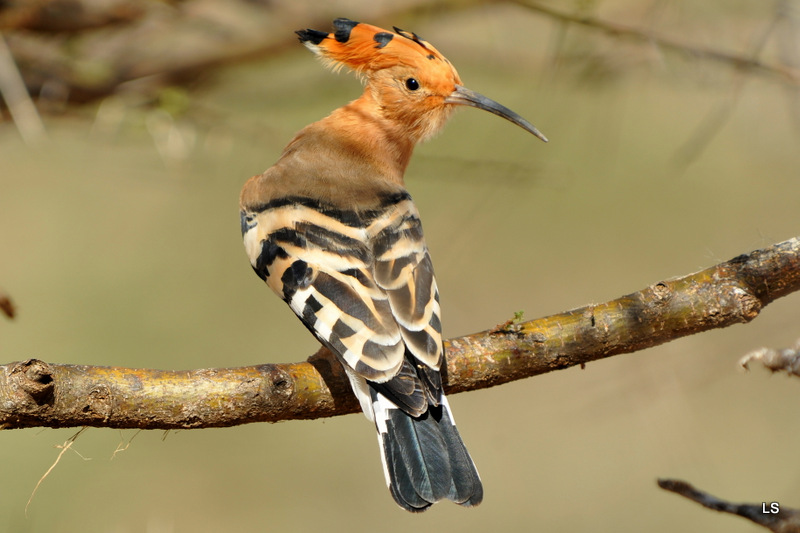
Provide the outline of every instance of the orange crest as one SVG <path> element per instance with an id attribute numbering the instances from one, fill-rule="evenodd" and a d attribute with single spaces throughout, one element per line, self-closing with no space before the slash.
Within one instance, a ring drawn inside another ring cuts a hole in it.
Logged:
<path id="1" fill-rule="evenodd" d="M 330 66 L 336 69 L 346 66 L 358 73 L 368 75 L 372 72 L 399 65 L 404 65 L 412 67 L 425 68 L 426 62 L 437 60 L 443 62 L 452 68 L 448 60 L 431 45 L 414 34 L 395 27 L 393 33 L 378 27 L 353 21 L 345 18 L 338 18 L 332 23 L 336 31 L 328 33 L 310 29 L 297 31 L 300 41 L 326 62 Z"/>

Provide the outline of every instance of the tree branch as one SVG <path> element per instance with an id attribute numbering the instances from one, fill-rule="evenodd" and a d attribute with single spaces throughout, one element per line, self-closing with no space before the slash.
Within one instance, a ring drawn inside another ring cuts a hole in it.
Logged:
<path id="1" fill-rule="evenodd" d="M 303 363 L 271 364 L 238 368 L 172 371 L 76 365 L 54 365 L 35 360 L 0 365 L 0 428 L 97 426 L 102 427 L 156 429 L 220 427 L 255 422 L 331 417 L 359 410 L 343 369 L 328 351 L 322 350 Z M 516 325 L 511 321 L 487 331 L 446 341 L 447 364 L 444 389 L 449 393 L 481 389 L 620 354 L 633 352 L 698 332 L 751 321 L 769 303 L 800 288 L 800 237 L 740 256 L 697 273 L 675 279 L 658 282 L 638 292 L 601 304 L 588 306 Z"/>
<path id="2" fill-rule="evenodd" d="M 790 85 L 795 86 L 800 85 L 800 71 L 790 65 L 774 64 L 768 64 L 751 55 L 742 55 L 722 50 L 700 46 L 692 46 L 680 40 L 661 35 L 649 30 L 603 20 L 598 18 L 581 14 L 570 14 L 543 4 L 535 0 L 508 0 L 525 8 L 542 14 L 552 19 L 595 29 L 615 37 L 628 39 L 639 42 L 658 46 L 662 49 L 683 54 L 689 57 L 703 59 L 726 64 L 738 69 L 773 78 Z"/>
<path id="3" fill-rule="evenodd" d="M 776 533 L 800 533 L 800 511 L 782 506 L 777 502 L 763 502 L 756 504 L 737 504 L 726 501 L 698 489 L 685 481 L 670 479 L 658 479 L 658 485 L 663 489 L 675 493 L 698 503 L 704 507 L 724 513 L 729 513 L 743 517 Z"/>

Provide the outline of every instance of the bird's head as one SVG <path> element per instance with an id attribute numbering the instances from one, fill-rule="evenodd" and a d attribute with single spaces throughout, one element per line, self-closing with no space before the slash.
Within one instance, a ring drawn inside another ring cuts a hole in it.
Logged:
<path id="1" fill-rule="evenodd" d="M 393 33 L 377 27 L 340 18 L 333 22 L 335 31 L 331 33 L 308 29 L 296 32 L 304 44 L 335 70 L 347 66 L 365 79 L 368 91 L 383 117 L 400 123 L 417 143 L 439 132 L 457 105 L 464 105 L 486 110 L 511 121 L 546 142 L 546 138 L 531 124 L 519 115 L 502 105 L 480 94 L 463 87 L 459 76 L 452 64 L 431 45 L 413 33 L 395 28 Z"/>

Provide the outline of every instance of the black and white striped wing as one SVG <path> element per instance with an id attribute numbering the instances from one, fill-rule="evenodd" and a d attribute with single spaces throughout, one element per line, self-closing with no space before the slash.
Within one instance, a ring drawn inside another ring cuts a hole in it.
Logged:
<path id="1" fill-rule="evenodd" d="M 430 404 L 438 405 L 442 387 L 439 371 L 443 357 L 439 296 L 432 263 L 424 239 L 418 212 L 410 197 L 406 197 L 391 210 L 371 224 L 369 231 L 372 237 L 375 260 L 374 277 L 377 284 L 388 296 L 391 309 L 407 349 L 407 360 L 415 375 L 423 381 L 423 388 Z"/>
<path id="2" fill-rule="evenodd" d="M 268 205 L 242 213 L 242 227 L 246 248 L 254 270 L 291 308 L 320 341 L 341 358 L 353 373 L 351 380 L 361 378 L 368 380 L 410 414 L 417 415 L 425 411 L 429 401 L 436 406 L 441 385 L 438 369 L 442 358 L 438 295 L 431 262 L 424 241 L 417 211 L 408 194 L 388 198 L 380 209 L 361 212 L 341 211 L 309 199 L 297 198 L 274 201 Z"/>
<path id="3" fill-rule="evenodd" d="M 393 316 L 388 295 L 375 283 L 372 270 L 372 254 L 369 247 L 366 229 L 352 213 L 324 207 L 312 200 L 296 198 L 274 202 L 260 209 L 242 213 L 242 225 L 246 250 L 256 273 L 284 300 L 311 331 L 355 372 L 368 380 L 382 382 L 394 376 L 403 366 L 405 348 L 399 326 Z"/>

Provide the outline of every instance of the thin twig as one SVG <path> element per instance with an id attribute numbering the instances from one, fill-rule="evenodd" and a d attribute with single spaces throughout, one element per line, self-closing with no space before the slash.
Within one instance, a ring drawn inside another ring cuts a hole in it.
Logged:
<path id="1" fill-rule="evenodd" d="M 57 446 L 61 450 L 53 463 L 38 481 L 31 494 L 27 502 L 24 511 L 26 517 L 27 515 L 28 509 L 39 487 L 54 469 L 60 461 L 63 456 L 72 446 L 78 437 L 88 428 L 84 427 L 67 440 L 63 445 Z"/>
<path id="2" fill-rule="evenodd" d="M 696 502 L 705 507 L 720 512 L 741 516 L 776 533 L 800 533 L 800 511 L 786 507 L 775 501 L 767 501 L 754 504 L 736 504 L 723 500 L 703 491 L 697 489 L 685 481 L 672 479 L 658 479 L 658 485 L 663 489 L 675 493 Z"/>
<path id="3" fill-rule="evenodd" d="M 544 5 L 532 0 L 509 0 L 510 2 L 540 13 L 553 19 L 580 25 L 598 30 L 613 36 L 630 39 L 689 56 L 719 62 L 740 69 L 777 79 L 783 82 L 796 86 L 800 85 L 800 70 L 789 66 L 768 64 L 757 59 L 722 50 L 698 46 L 693 46 L 679 40 L 635 27 L 602 20 L 593 16 L 565 13 L 548 5 Z"/>
<path id="4" fill-rule="evenodd" d="M 1 32 L 0 33 L 0 92 L 23 139 L 28 144 L 35 144 L 45 139 L 46 135 L 44 125 L 30 96 L 12 55 Z"/>
<path id="5" fill-rule="evenodd" d="M 673 161 L 681 170 L 685 169 L 699 157 L 711 143 L 731 117 L 738 103 L 744 87 L 749 78 L 743 69 L 736 69 L 733 73 L 733 81 L 731 89 L 728 94 L 707 116 L 696 128 L 694 132 L 682 146 L 677 149 L 673 157 Z M 759 62 L 759 58 L 770 37 L 785 17 L 785 12 L 780 5 L 776 5 L 775 13 L 767 26 L 754 42 L 748 56 L 751 62 Z"/>

